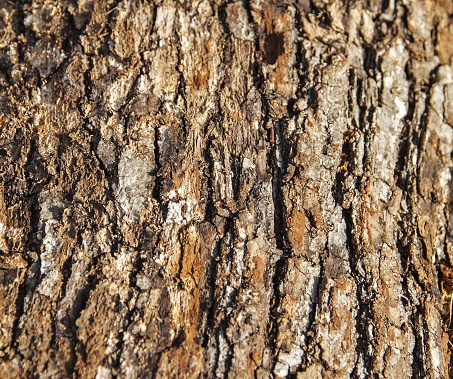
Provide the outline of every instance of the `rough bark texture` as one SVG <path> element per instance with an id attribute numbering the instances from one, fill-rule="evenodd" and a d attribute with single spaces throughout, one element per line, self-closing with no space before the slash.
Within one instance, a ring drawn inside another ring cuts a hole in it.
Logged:
<path id="1" fill-rule="evenodd" d="M 341 1 L 337 0 L 239 1 L 44 0 L 18 1 L 0 0 L 0 360 L 0 378 L 365 378 L 445 378 L 449 377 L 450 300 L 453 289 L 452 151 L 453 147 L 453 4 L 451 0 Z"/>

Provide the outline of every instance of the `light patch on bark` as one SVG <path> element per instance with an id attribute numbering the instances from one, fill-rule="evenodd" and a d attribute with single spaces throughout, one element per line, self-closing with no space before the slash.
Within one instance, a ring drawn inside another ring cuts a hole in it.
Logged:
<path id="1" fill-rule="evenodd" d="M 147 199 L 149 195 L 149 186 L 152 181 L 151 173 L 154 168 L 150 163 L 139 158 L 130 150 L 125 150 L 122 154 L 118 166 L 118 176 L 119 180 L 116 192 L 117 199 L 121 210 L 132 221 L 138 221 L 140 217 L 140 213 L 146 204 Z"/>

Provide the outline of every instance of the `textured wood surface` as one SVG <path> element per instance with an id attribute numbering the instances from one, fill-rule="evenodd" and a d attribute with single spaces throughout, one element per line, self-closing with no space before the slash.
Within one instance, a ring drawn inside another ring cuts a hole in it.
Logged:
<path id="1" fill-rule="evenodd" d="M 0 0 L 0 371 L 1 378 L 425 378 L 449 378 L 453 248 L 452 188 L 453 116 L 453 2 L 437 0 L 341 1 L 337 0 L 239 1 L 44 0 L 18 1 Z"/>

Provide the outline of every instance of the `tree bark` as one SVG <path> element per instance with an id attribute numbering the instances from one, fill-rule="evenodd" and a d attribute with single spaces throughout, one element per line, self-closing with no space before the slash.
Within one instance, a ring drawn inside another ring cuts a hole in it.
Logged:
<path id="1" fill-rule="evenodd" d="M 452 154 L 453 142 L 453 1 L 437 0 L 341 1 L 337 0 L 237 1 L 48 0 L 0 1 L 0 358 L 1 378 L 448 378 L 453 334 L 451 325 L 453 282 Z"/>

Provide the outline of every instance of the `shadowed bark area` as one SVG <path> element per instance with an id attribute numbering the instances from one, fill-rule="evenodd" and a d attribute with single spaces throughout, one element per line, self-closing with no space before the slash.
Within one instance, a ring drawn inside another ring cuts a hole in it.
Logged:
<path id="1" fill-rule="evenodd" d="M 0 377 L 11 378 L 396 378 L 448 378 L 453 334 L 450 303 L 453 292 L 452 146 L 453 142 L 453 2 L 440 0 L 341 1 L 337 0 L 238 1 L 46 0 L 16 1 L 0 0 L 0 333 Z"/>

